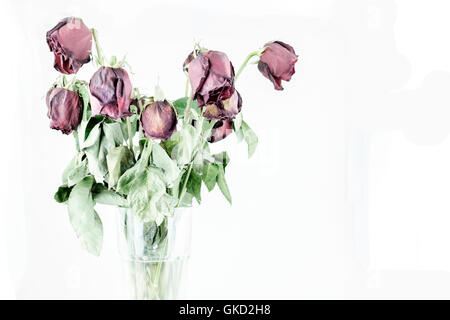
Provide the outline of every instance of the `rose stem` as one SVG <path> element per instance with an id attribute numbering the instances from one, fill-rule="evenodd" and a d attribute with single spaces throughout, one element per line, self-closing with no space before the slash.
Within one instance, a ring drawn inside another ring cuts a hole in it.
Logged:
<path id="1" fill-rule="evenodd" d="M 79 153 L 80 151 L 80 147 L 79 143 L 78 134 L 77 130 L 74 130 L 73 133 L 75 139 L 76 149 Z"/>
<path id="2" fill-rule="evenodd" d="M 189 91 L 189 79 L 188 75 L 186 75 L 186 79 L 185 92 L 185 97 L 188 97 Z"/>
<path id="3" fill-rule="evenodd" d="M 266 47 L 263 48 L 258 50 L 250 53 L 246 58 L 243 63 L 240 67 L 238 71 L 235 76 L 235 81 L 236 81 L 249 62 L 251 58 L 255 56 L 259 56 L 263 53 L 266 48 Z"/>
<path id="4" fill-rule="evenodd" d="M 179 199 L 177 206 L 179 206 L 186 192 L 187 183 L 191 173 L 193 165 L 193 162 L 198 151 L 197 149 L 194 153 L 189 166 L 188 169 L 181 191 Z M 202 136 L 202 132 L 201 128 L 203 127 L 204 118 L 201 114 L 200 117 L 199 121 L 196 122 L 196 128 L 200 128 L 200 145 L 201 147 L 201 142 L 203 142 Z"/>
<path id="5" fill-rule="evenodd" d="M 104 57 L 101 51 L 100 45 L 99 44 L 98 37 L 96 29 L 92 28 L 91 31 L 95 43 L 97 54 L 97 64 L 100 66 L 104 65 Z"/>
<path id="6" fill-rule="evenodd" d="M 185 180 L 184 181 L 181 192 L 179 198 L 179 200 L 177 206 L 179 206 L 180 205 L 183 198 L 186 192 L 187 181 L 188 181 L 190 174 L 192 169 L 193 163 L 191 162 L 188 168 L 188 169 Z"/>
<path id="7" fill-rule="evenodd" d="M 188 97 L 187 101 L 186 106 L 184 117 L 185 119 L 185 123 L 189 123 L 189 119 L 190 109 L 192 98 L 192 92 Z"/>
<path id="8" fill-rule="evenodd" d="M 134 158 L 135 155 L 134 154 L 132 136 L 131 124 L 130 117 L 126 117 L 127 128 L 128 132 L 129 144 L 129 148 Z"/>

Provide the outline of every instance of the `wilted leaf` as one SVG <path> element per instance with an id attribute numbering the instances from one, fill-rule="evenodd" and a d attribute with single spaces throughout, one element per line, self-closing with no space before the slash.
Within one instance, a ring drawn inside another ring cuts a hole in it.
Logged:
<path id="1" fill-rule="evenodd" d="M 101 250 L 103 238 L 103 227 L 100 218 L 94 208 L 94 201 L 91 193 L 91 189 L 94 182 L 94 177 L 88 176 L 82 180 L 76 185 L 73 188 L 68 200 L 68 208 L 70 221 L 74 229 L 77 236 L 81 242 L 83 248 L 84 248 L 91 253 L 98 256 Z"/>
<path id="2" fill-rule="evenodd" d="M 134 156 L 128 148 L 124 146 L 118 146 L 110 151 L 107 155 L 106 158 L 109 176 L 109 180 L 108 184 L 110 188 L 114 187 L 117 183 L 121 175 L 127 170 L 133 166 L 134 162 Z"/>
<path id="3" fill-rule="evenodd" d="M 64 185 L 60 186 L 54 196 L 54 199 L 59 203 L 65 203 L 69 198 L 70 193 L 72 189 L 73 188 L 66 186 L 68 185 Z"/>
<path id="4" fill-rule="evenodd" d="M 223 167 L 219 165 L 218 168 L 217 183 L 222 193 L 231 205 L 232 204 L 232 200 L 230 192 L 227 184 L 225 178 L 225 173 Z"/>

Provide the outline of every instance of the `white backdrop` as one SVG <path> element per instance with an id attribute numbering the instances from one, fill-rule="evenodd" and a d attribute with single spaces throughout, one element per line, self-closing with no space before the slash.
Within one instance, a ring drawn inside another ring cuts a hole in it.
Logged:
<path id="1" fill-rule="evenodd" d="M 245 70 L 237 85 L 243 97 L 245 118 L 258 134 L 260 143 L 253 158 L 246 160 L 246 145 L 237 143 L 234 135 L 214 146 L 218 150 L 227 148 L 232 160 L 227 175 L 234 206 L 229 206 L 217 189 L 208 195 L 204 189 L 202 206 L 194 209 L 193 242 L 189 273 L 189 298 L 274 298 L 450 298 L 450 140 L 448 136 L 450 128 L 450 26 L 448 1 L 378 0 L 296 1 L 2 1 L 0 13 L 2 35 L 0 91 L 2 98 L 1 206 L 0 225 L 0 298 L 121 298 L 120 263 L 115 246 L 115 209 L 104 206 L 99 211 L 105 227 L 104 246 L 100 259 L 81 250 L 70 225 L 65 207 L 54 202 L 53 195 L 60 181 L 60 174 L 74 152 L 73 139 L 48 128 L 44 94 L 58 74 L 52 67 L 53 59 L 45 41 L 45 33 L 63 17 L 73 15 L 82 17 L 86 24 L 98 30 L 103 49 L 107 55 L 126 56 L 133 69 L 132 84 L 150 93 L 158 80 L 167 96 L 175 99 L 183 95 L 185 79 L 180 66 L 196 40 L 201 40 L 202 46 L 227 52 L 236 69 L 248 53 L 260 47 L 268 40 L 279 39 L 291 44 L 300 56 L 296 73 L 283 92 L 276 92 L 254 65 Z M 79 77 L 88 80 L 95 69 L 91 63 L 80 70 Z"/>

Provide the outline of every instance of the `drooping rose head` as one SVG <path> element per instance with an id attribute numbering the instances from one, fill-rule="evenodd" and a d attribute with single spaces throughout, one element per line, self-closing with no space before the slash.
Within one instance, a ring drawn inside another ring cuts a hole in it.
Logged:
<path id="1" fill-rule="evenodd" d="M 204 107 L 203 116 L 209 120 L 218 119 L 226 119 L 230 120 L 234 119 L 237 114 L 241 111 L 242 103 L 242 99 L 238 91 L 236 89 L 231 97 L 227 99 L 222 101 L 218 101 L 217 103 L 213 104 L 209 104 Z"/>
<path id="2" fill-rule="evenodd" d="M 148 138 L 155 139 L 167 140 L 172 135 L 176 128 L 177 122 L 177 118 L 175 110 L 171 104 L 165 100 L 163 101 L 156 101 L 146 106 L 144 110 L 141 115 L 141 122 L 144 133 Z"/>
<path id="3" fill-rule="evenodd" d="M 81 100 L 77 92 L 72 91 L 62 88 L 53 88 L 48 91 L 46 99 L 48 110 L 47 116 L 51 119 L 50 126 L 53 129 L 61 130 L 64 134 L 69 134 L 74 130 L 76 130 L 81 121 L 82 113 L 82 105 Z"/>
<path id="4" fill-rule="evenodd" d="M 92 43 L 92 35 L 90 30 L 86 26 L 81 19 L 73 17 L 69 17 L 62 20 L 53 28 L 47 32 L 46 37 L 47 42 L 50 49 L 54 54 L 55 60 L 54 65 L 55 69 L 64 74 L 76 74 L 82 65 L 89 62 L 90 58 Z"/>
<path id="5" fill-rule="evenodd" d="M 193 98 L 197 100 L 199 106 L 215 103 L 219 101 L 229 99 L 234 92 L 234 68 L 227 56 L 223 53 L 218 51 L 208 51 L 197 54 L 199 55 L 188 64 L 188 72 L 193 94 Z"/>
<path id="6" fill-rule="evenodd" d="M 289 45 L 280 41 L 274 41 L 265 45 L 266 48 L 261 56 L 258 64 L 258 68 L 262 74 L 272 82 L 276 90 L 283 90 L 281 83 L 282 80 L 289 81 L 295 72 L 294 66 L 298 59 L 298 57 L 295 53 L 294 49 Z"/>
<path id="7" fill-rule="evenodd" d="M 217 142 L 223 139 L 229 135 L 233 131 L 232 126 L 232 121 L 230 120 L 221 120 L 217 122 L 216 122 L 212 129 L 210 137 L 208 138 L 208 142 L 212 143 Z"/>
<path id="8" fill-rule="evenodd" d="M 129 109 L 131 98 L 132 87 L 127 71 L 121 68 L 100 67 L 91 78 L 89 86 L 92 115 L 104 115 L 112 119 L 124 118 L 132 115 Z"/>

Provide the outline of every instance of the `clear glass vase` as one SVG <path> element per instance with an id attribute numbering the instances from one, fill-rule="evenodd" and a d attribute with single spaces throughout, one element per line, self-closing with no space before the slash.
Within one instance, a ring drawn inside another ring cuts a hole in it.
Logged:
<path id="1" fill-rule="evenodd" d="M 131 298 L 141 300 L 153 300 L 184 299 L 186 294 L 186 286 L 187 264 L 190 252 L 191 234 L 191 223 L 192 215 L 190 209 L 176 209 L 174 216 L 165 218 L 161 225 L 157 226 L 155 222 L 144 222 L 133 214 L 131 209 L 120 208 L 118 221 L 119 251 L 124 262 L 125 272 L 127 276 L 126 286 Z"/>

